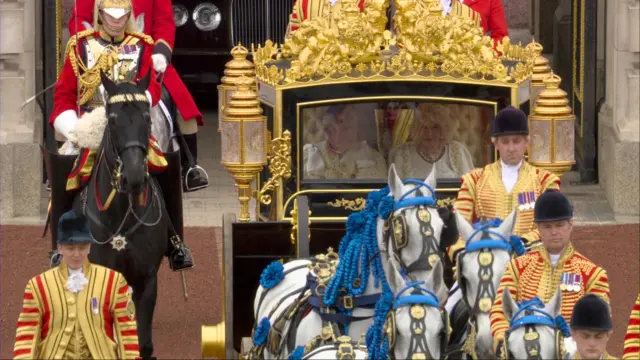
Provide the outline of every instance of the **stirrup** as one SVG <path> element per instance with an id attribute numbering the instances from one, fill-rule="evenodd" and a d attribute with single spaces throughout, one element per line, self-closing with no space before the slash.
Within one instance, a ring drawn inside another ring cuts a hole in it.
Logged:
<path id="1" fill-rule="evenodd" d="M 184 185 L 186 192 L 191 192 L 199 190 L 205 188 L 209 186 L 209 178 L 207 173 L 202 167 L 198 165 L 194 165 L 194 166 L 189 168 L 186 172 L 183 179 Z M 189 176 L 193 170 L 194 171 L 195 171 L 201 175 L 203 174 L 206 181 L 206 183 L 200 186 L 190 187 L 189 186 L 188 182 Z"/>

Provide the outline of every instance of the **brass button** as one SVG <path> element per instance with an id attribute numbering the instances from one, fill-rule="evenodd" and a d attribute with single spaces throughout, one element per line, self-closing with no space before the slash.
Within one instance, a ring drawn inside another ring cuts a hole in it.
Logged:
<path id="1" fill-rule="evenodd" d="M 60 343 L 60 347 L 63 348 L 67 346 L 67 343 L 63 341 L 63 342 Z"/>
<path id="2" fill-rule="evenodd" d="M 72 333 L 73 329 L 72 327 L 68 327 L 63 331 L 68 335 Z"/>
<path id="3" fill-rule="evenodd" d="M 68 319 L 71 320 L 75 320 L 76 318 L 76 317 L 75 313 L 71 313 L 68 315 Z"/>
<path id="4" fill-rule="evenodd" d="M 73 297 L 69 297 L 68 299 L 67 297 L 67 302 L 70 306 L 71 305 L 75 304 L 75 299 Z"/>

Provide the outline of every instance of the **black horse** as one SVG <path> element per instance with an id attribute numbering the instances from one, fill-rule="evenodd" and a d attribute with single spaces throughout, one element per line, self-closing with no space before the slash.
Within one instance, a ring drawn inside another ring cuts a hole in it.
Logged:
<path id="1" fill-rule="evenodd" d="M 149 84 L 150 72 L 138 84 L 130 83 L 116 84 L 102 74 L 102 83 L 108 95 L 107 103 L 105 108 L 108 119 L 89 182 L 80 195 L 75 198 L 73 208 L 83 212 L 89 218 L 95 242 L 89 256 L 91 262 L 105 266 L 122 273 L 133 290 L 132 296 L 135 305 L 141 358 L 147 359 L 153 356 L 152 326 L 157 294 L 157 274 L 168 246 L 169 222 L 161 189 L 155 178 L 148 175 L 148 156 L 151 126 L 150 105 L 146 98 L 145 92 Z"/>

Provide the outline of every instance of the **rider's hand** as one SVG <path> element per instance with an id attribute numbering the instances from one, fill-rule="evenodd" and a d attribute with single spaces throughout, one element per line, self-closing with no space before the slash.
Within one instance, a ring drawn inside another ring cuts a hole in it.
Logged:
<path id="1" fill-rule="evenodd" d="M 152 55 L 152 58 L 154 70 L 158 73 L 163 73 L 165 72 L 168 65 L 168 62 L 166 57 L 162 54 L 157 53 Z"/>

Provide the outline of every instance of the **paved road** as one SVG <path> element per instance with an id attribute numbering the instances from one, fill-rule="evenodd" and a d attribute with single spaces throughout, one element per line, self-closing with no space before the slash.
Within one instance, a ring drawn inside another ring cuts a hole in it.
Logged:
<path id="1" fill-rule="evenodd" d="M 221 234 L 219 228 L 187 228 L 186 237 L 196 256 L 197 268 L 188 273 L 190 296 L 188 303 L 183 301 L 179 276 L 170 272 L 166 265 L 161 271 L 157 313 L 155 321 L 154 336 L 157 357 L 165 359 L 191 359 L 200 357 L 200 327 L 204 324 L 214 324 L 221 320 L 221 277 L 219 269 L 219 241 Z M 638 282 L 640 247 L 638 225 L 617 225 L 584 227 L 577 228 L 574 234 L 574 242 L 579 251 L 608 270 L 612 294 L 612 305 L 615 329 L 609 349 L 613 355 L 620 355 L 629 314 L 639 290 Z M 49 242 L 40 239 L 41 227 L 5 226 L 0 229 L 0 359 L 11 358 L 15 334 L 15 327 L 25 285 L 29 278 L 46 269 L 46 247 Z"/>

